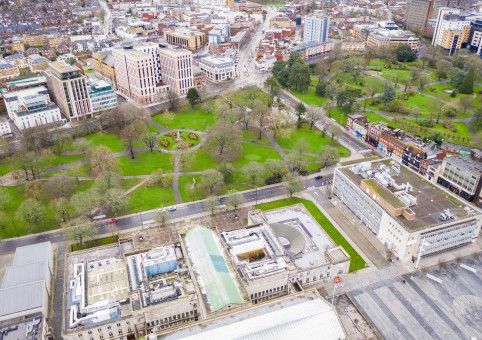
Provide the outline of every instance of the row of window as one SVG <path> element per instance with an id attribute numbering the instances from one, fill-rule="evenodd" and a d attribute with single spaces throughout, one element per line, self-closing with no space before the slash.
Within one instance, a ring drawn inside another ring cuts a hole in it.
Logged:
<path id="1" fill-rule="evenodd" d="M 196 309 L 195 309 L 188 312 L 178 314 L 161 319 L 149 322 L 147 325 L 152 327 L 161 324 L 169 324 L 173 322 L 173 321 L 177 321 L 182 320 L 186 318 L 191 318 L 196 317 L 198 313 Z"/>

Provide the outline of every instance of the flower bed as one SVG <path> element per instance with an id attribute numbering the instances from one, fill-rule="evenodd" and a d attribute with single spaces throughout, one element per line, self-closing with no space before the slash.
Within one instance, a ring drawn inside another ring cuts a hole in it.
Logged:
<path id="1" fill-rule="evenodd" d="M 181 142 L 177 144 L 176 144 L 175 148 L 178 149 L 184 149 L 189 148 L 193 146 L 193 144 L 189 142 L 184 141 L 182 142 Z"/>
<path id="2" fill-rule="evenodd" d="M 163 138 L 160 142 L 161 146 L 165 148 L 169 147 L 170 143 L 168 140 L 164 139 Z"/>
<path id="3" fill-rule="evenodd" d="M 178 134 L 178 132 L 177 131 L 174 131 L 167 133 L 166 136 L 173 137 L 177 136 Z"/>
<path id="4" fill-rule="evenodd" d="M 192 132 L 188 134 L 188 138 L 192 140 L 198 140 L 198 136 L 194 133 L 193 134 Z"/>

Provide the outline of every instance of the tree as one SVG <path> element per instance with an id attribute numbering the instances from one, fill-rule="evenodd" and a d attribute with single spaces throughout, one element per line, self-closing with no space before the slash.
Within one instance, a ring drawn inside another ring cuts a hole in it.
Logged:
<path id="1" fill-rule="evenodd" d="M 157 222 L 163 227 L 166 225 L 170 218 L 170 215 L 168 211 L 164 210 L 160 210 L 156 213 L 155 218 L 156 222 Z"/>
<path id="2" fill-rule="evenodd" d="M 381 91 L 381 87 L 375 83 L 371 82 L 370 82 L 364 86 L 366 90 L 368 96 L 369 95 L 371 100 L 373 100 L 374 96 L 377 94 Z M 364 111 L 366 110 L 366 106 L 368 102 L 366 99 L 364 102 Z"/>
<path id="3" fill-rule="evenodd" d="M 210 130 L 208 137 L 208 145 L 216 152 L 217 156 L 221 157 L 226 151 L 234 151 L 238 150 L 240 145 L 241 137 L 240 131 L 233 126 L 233 125 L 226 122 L 219 122 Z"/>
<path id="4" fill-rule="evenodd" d="M 12 197 L 11 196 L 5 188 L 1 187 L 0 188 L 0 211 L 5 210 Z"/>
<path id="5" fill-rule="evenodd" d="M 74 189 L 76 185 L 75 179 L 71 177 L 65 176 L 60 176 L 45 182 L 45 191 L 50 199 L 54 199 L 63 197 L 64 198 L 68 198 L 71 196 Z"/>
<path id="6" fill-rule="evenodd" d="M 305 115 L 306 120 L 309 122 L 310 126 L 310 130 L 312 130 L 316 122 L 321 119 L 322 115 L 321 114 L 318 110 L 312 109 L 308 109 Z"/>
<path id="7" fill-rule="evenodd" d="M 459 87 L 459 92 L 463 94 L 472 94 L 473 92 L 475 77 L 475 72 L 473 68 L 471 68 L 465 76 L 460 86 Z"/>
<path id="8" fill-rule="evenodd" d="M 341 131 L 340 130 L 337 126 L 334 125 L 330 125 L 328 128 L 328 134 L 329 134 L 331 138 L 330 142 L 333 143 L 334 139 L 339 135 Z"/>
<path id="9" fill-rule="evenodd" d="M 352 111 L 353 104 L 362 96 L 361 90 L 357 88 L 354 88 L 350 86 L 345 86 L 342 90 L 338 92 L 336 100 L 337 100 L 337 105 L 343 107 L 347 113 Z"/>
<path id="10" fill-rule="evenodd" d="M 316 85 L 315 90 L 316 94 L 320 96 L 325 96 L 326 94 L 326 88 L 328 83 L 323 80 L 319 80 L 318 84 Z"/>
<path id="11" fill-rule="evenodd" d="M 433 141 L 440 146 L 443 141 L 443 136 L 442 132 L 441 132 L 437 130 L 432 130 L 430 134 L 428 135 L 428 139 Z"/>
<path id="12" fill-rule="evenodd" d="M 439 80 L 447 78 L 449 74 L 453 72 L 453 68 L 452 64 L 448 61 L 444 60 L 441 60 L 436 63 L 437 72 L 436 70 L 436 75 L 438 79 Z"/>
<path id="13" fill-rule="evenodd" d="M 421 73 L 418 78 L 418 81 L 420 86 L 420 90 L 423 90 L 425 86 L 431 82 L 431 78 L 425 73 Z"/>
<path id="14" fill-rule="evenodd" d="M 44 184 L 42 180 L 36 179 L 38 180 L 33 180 L 26 183 L 25 182 L 24 191 L 26 197 L 33 198 L 40 201 L 40 200 L 44 198 Z"/>
<path id="15" fill-rule="evenodd" d="M 339 155 L 338 148 L 330 145 L 325 145 L 320 148 L 319 155 L 321 159 L 321 167 L 323 168 L 339 160 Z"/>
<path id="16" fill-rule="evenodd" d="M 279 95 L 280 90 L 281 86 L 278 80 L 273 76 L 269 76 L 264 83 L 264 87 L 266 90 L 268 94 L 268 104 L 267 102 L 268 107 L 272 107 L 274 102 L 274 98 Z"/>
<path id="17" fill-rule="evenodd" d="M 417 56 L 415 52 L 411 49 L 410 45 L 406 44 L 400 44 L 397 49 L 396 52 L 396 56 L 398 61 L 401 62 L 411 62 L 416 60 Z"/>
<path id="18" fill-rule="evenodd" d="M 304 104 L 301 102 L 299 102 L 296 106 L 295 108 L 297 119 L 296 125 L 298 129 L 302 127 L 302 117 L 305 112 L 306 112 L 306 108 Z"/>
<path id="19" fill-rule="evenodd" d="M 31 232 L 38 232 L 45 221 L 46 213 L 45 207 L 36 200 L 31 198 L 24 201 L 19 207 L 16 212 L 15 217 L 26 225 L 27 229 Z"/>
<path id="20" fill-rule="evenodd" d="M 87 149 L 87 157 L 92 170 L 95 173 L 99 173 L 105 171 L 110 171 L 117 168 L 117 160 L 109 158 L 111 151 L 108 147 L 104 146 L 95 146 Z"/>
<path id="21" fill-rule="evenodd" d="M 157 133 L 153 131 L 146 131 L 146 132 L 142 134 L 141 138 L 146 146 L 149 148 L 152 153 L 155 146 L 156 146 L 157 138 Z"/>
<path id="22" fill-rule="evenodd" d="M 211 212 L 211 215 L 214 215 L 216 211 L 219 207 L 219 201 L 217 197 L 211 196 L 212 197 L 208 197 L 204 203 L 205 207 L 205 209 Z"/>
<path id="23" fill-rule="evenodd" d="M 260 179 L 263 174 L 263 167 L 260 163 L 252 161 L 244 168 L 244 171 L 249 179 L 251 185 L 256 185 L 259 183 Z"/>
<path id="24" fill-rule="evenodd" d="M 437 117 L 436 122 L 438 125 L 440 117 L 443 111 L 444 103 L 439 101 L 433 101 L 431 105 L 431 110 Z M 433 118 L 430 118 L 430 122 L 431 120 Z"/>
<path id="25" fill-rule="evenodd" d="M 293 153 L 296 157 L 296 162 L 299 166 L 297 170 L 299 171 L 304 162 L 304 156 L 306 152 L 307 154 L 310 150 L 308 142 L 304 138 L 300 138 L 295 144 L 293 147 L 294 152 Z"/>
<path id="26" fill-rule="evenodd" d="M 327 114 L 328 117 L 331 117 L 331 112 L 335 106 L 333 101 L 329 99 L 325 102 L 324 107 L 324 109 Z"/>
<path id="27" fill-rule="evenodd" d="M 328 83 L 326 86 L 325 91 L 325 95 L 331 100 L 333 100 L 336 96 L 339 90 L 339 88 L 336 84 L 332 83 Z"/>
<path id="28" fill-rule="evenodd" d="M 245 199 L 243 195 L 241 193 L 233 191 L 230 191 L 229 194 L 226 199 L 226 202 L 228 205 L 233 207 L 235 211 L 236 211 L 239 206 L 245 203 Z"/>
<path id="29" fill-rule="evenodd" d="M 89 141 L 83 138 L 79 138 L 81 139 L 77 139 L 74 143 L 74 147 L 84 155 L 86 154 L 86 152 L 92 145 Z"/>
<path id="30" fill-rule="evenodd" d="M 257 100 L 254 105 L 253 112 L 258 124 L 259 130 L 259 134 L 258 139 L 261 140 L 262 136 L 262 131 L 266 117 L 269 113 L 269 109 L 262 101 L 258 100 Z"/>
<path id="31" fill-rule="evenodd" d="M 54 212 L 55 214 L 56 220 L 59 222 L 67 222 L 71 220 L 71 219 L 74 215 L 74 210 L 68 199 L 64 197 L 60 197 L 51 201 L 50 206 Z"/>
<path id="32" fill-rule="evenodd" d="M 200 96 L 196 88 L 193 87 L 188 90 L 186 97 L 192 108 L 200 99 Z"/>
<path id="33" fill-rule="evenodd" d="M 272 178 L 282 175 L 286 172 L 286 168 L 285 164 L 282 160 L 274 159 L 267 159 L 264 164 L 264 168 L 270 173 Z"/>
<path id="34" fill-rule="evenodd" d="M 132 123 L 128 125 L 121 131 L 120 136 L 124 146 L 128 148 L 131 158 L 131 159 L 135 159 L 135 154 L 134 149 L 135 143 L 139 141 L 140 137 L 144 134 L 147 129 L 145 124 L 141 121 L 137 121 Z"/>
<path id="35" fill-rule="evenodd" d="M 167 110 L 174 112 L 175 112 L 179 111 L 180 107 L 180 100 L 179 95 L 175 92 L 171 90 L 170 90 L 165 93 L 164 97 L 167 103 Z"/>
<path id="36" fill-rule="evenodd" d="M 111 212 L 115 215 L 120 212 L 124 210 L 128 207 L 129 201 L 129 196 L 125 195 L 124 194 L 123 190 L 116 188 L 112 188 L 107 190 L 104 196 L 103 204 L 107 210 Z"/>
<path id="37" fill-rule="evenodd" d="M 7 228 L 8 227 L 7 222 L 7 218 L 6 214 L 2 211 L 0 211 L 0 230 L 4 232 Z M 1 238 L 0 241 L 1 243 Z"/>
<path id="38" fill-rule="evenodd" d="M 84 241 L 89 240 L 95 237 L 98 233 L 98 228 L 86 218 L 82 218 L 74 222 L 74 224 L 67 226 L 63 228 L 65 238 L 69 241 L 74 242 L 80 246 L 82 246 Z"/>
<path id="39" fill-rule="evenodd" d="M 144 117 L 146 113 L 142 109 L 138 109 L 135 105 L 129 103 L 125 103 L 116 107 L 108 112 L 108 119 L 111 123 L 115 130 L 120 131 L 124 129 L 128 125 L 132 123 L 132 122 L 140 117 Z"/>
<path id="40" fill-rule="evenodd" d="M 3 138 L 0 138 L 0 159 L 2 159 L 11 155 L 11 148 L 10 143 L 7 139 Z"/>
<path id="41" fill-rule="evenodd" d="M 222 162 L 218 167 L 219 173 L 220 171 L 223 176 L 224 182 L 229 182 L 227 181 L 231 180 L 233 174 L 235 170 L 232 164 L 227 162 Z"/>
<path id="42" fill-rule="evenodd" d="M 473 100 L 472 96 L 467 96 L 461 96 L 460 99 L 460 105 L 464 111 L 463 111 L 465 115 L 467 109 L 470 109 L 473 105 Z"/>
<path id="43" fill-rule="evenodd" d="M 472 118 L 472 122 L 473 120 L 474 124 L 478 129 L 482 127 L 482 107 L 478 107 L 475 111 L 473 116 Z"/>
<path id="44" fill-rule="evenodd" d="M 394 88 L 390 86 L 386 86 L 381 98 L 384 103 L 388 103 L 392 101 L 396 98 L 396 93 Z"/>
<path id="45" fill-rule="evenodd" d="M 115 188 L 120 188 L 121 186 L 121 179 L 118 173 L 114 171 L 104 171 L 99 174 L 95 180 L 94 187 L 93 187 L 100 195 L 104 194 L 107 190 Z"/>
<path id="46" fill-rule="evenodd" d="M 61 132 L 56 132 L 53 137 L 53 149 L 56 155 L 60 155 L 66 144 L 72 141 L 72 137 L 68 134 L 60 133 Z"/>
<path id="47" fill-rule="evenodd" d="M 97 192 L 93 190 L 89 190 L 84 192 L 80 192 L 73 195 L 70 200 L 70 204 L 78 215 L 85 215 L 90 216 L 94 214 L 95 210 L 98 206 L 100 201 L 100 198 Z"/>
<path id="48" fill-rule="evenodd" d="M 210 195 L 212 195 L 221 189 L 221 188 L 224 183 L 223 177 L 222 173 L 217 170 L 210 169 L 203 172 L 199 185 L 202 189 Z"/>
<path id="49" fill-rule="evenodd" d="M 304 183 L 302 177 L 292 172 L 287 174 L 283 177 L 283 185 L 284 189 L 289 197 L 292 198 L 294 194 L 304 189 Z"/>
<path id="50" fill-rule="evenodd" d="M 301 60 L 297 60 L 289 69 L 290 70 L 289 77 L 289 83 L 297 90 L 302 93 L 306 92 L 311 83 L 311 72 L 310 67 Z"/>

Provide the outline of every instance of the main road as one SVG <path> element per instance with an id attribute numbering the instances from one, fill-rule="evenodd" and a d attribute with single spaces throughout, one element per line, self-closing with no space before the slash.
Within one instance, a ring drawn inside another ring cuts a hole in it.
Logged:
<path id="1" fill-rule="evenodd" d="M 18 247 L 48 241 L 53 243 L 64 242 L 63 231 L 58 230 L 39 234 L 30 235 L 23 237 L 4 240 L 0 245 L 0 254 L 11 253 Z M 128 231 L 132 229 L 137 228 L 154 221 L 157 210 L 151 210 L 117 218 L 116 226 L 121 231 Z M 284 189 L 282 184 L 267 187 L 263 187 L 253 190 L 242 192 L 246 203 L 256 203 L 262 200 L 267 200 L 284 195 Z M 178 206 L 176 211 L 170 211 L 171 219 L 177 219 L 188 218 L 193 215 L 209 212 L 205 209 L 204 201 L 194 201 L 196 202 L 186 203 Z M 331 183 L 334 174 L 325 175 L 322 180 L 310 179 L 305 179 L 305 189 L 309 189 L 318 188 Z M 104 224 L 99 225 L 99 234 L 105 234 L 109 233 L 108 227 Z M 224 204 L 225 196 L 220 196 L 220 204 Z"/>

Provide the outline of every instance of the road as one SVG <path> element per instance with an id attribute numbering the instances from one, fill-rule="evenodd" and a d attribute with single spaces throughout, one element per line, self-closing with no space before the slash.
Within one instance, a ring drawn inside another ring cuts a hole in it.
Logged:
<path id="1" fill-rule="evenodd" d="M 10 253 L 14 252 L 17 247 L 43 242 L 50 241 L 53 243 L 58 243 L 64 241 L 64 239 L 62 231 L 54 231 L 45 233 L 26 236 L 21 238 L 9 239 L 3 241 L 0 245 L 0 254 Z M 156 210 L 141 212 L 135 215 L 131 215 L 117 218 L 116 227 L 121 231 L 126 231 L 142 226 L 141 219 L 144 224 L 155 220 Z M 261 200 L 265 200 L 275 197 L 284 195 L 284 190 L 282 184 L 265 188 L 261 188 L 249 191 L 243 193 L 246 203 L 255 203 Z M 203 200 L 180 205 L 177 210 L 170 212 L 172 219 L 176 219 L 187 218 L 192 215 L 209 212 L 205 209 Z M 309 179 L 305 180 L 305 189 L 311 189 L 327 185 L 333 178 L 333 174 L 324 176 L 323 180 Z M 108 227 L 102 224 L 99 228 L 99 234 L 105 234 L 109 233 Z M 225 197 L 221 197 L 220 204 L 224 204 Z"/>
<path id="2" fill-rule="evenodd" d="M 108 6 L 107 2 L 103 0 L 99 0 L 99 3 L 102 8 L 105 12 L 103 27 L 104 27 L 104 34 L 108 36 L 112 33 L 112 14 Z"/>

